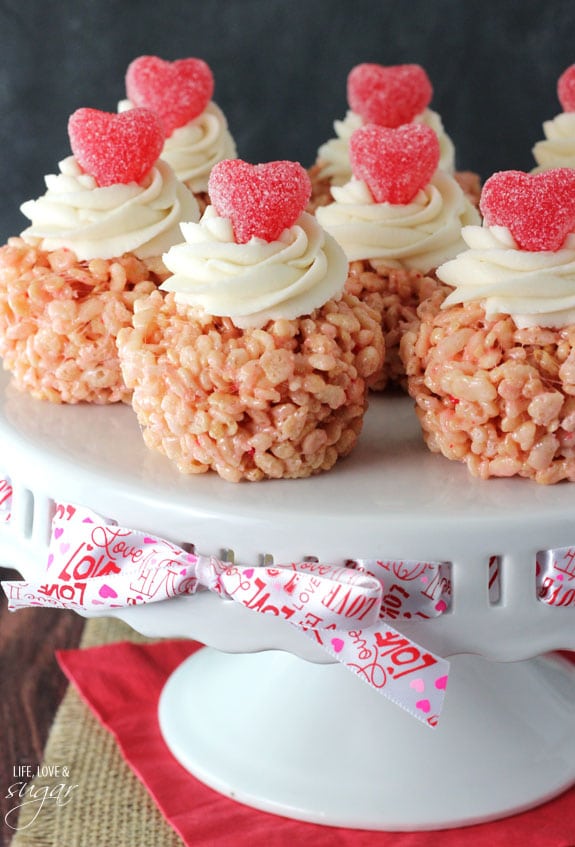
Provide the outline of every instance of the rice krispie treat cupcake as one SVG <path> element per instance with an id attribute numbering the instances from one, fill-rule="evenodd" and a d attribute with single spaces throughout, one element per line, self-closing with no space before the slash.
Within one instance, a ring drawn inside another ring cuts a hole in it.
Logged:
<path id="1" fill-rule="evenodd" d="M 179 179 L 187 185 L 194 194 L 202 212 L 209 200 L 207 191 L 209 174 L 214 164 L 224 159 L 235 158 L 237 154 L 234 140 L 229 130 L 226 117 L 212 98 L 214 90 L 214 77 L 208 64 L 199 58 L 187 58 L 170 62 L 155 56 L 140 56 L 131 62 L 127 70 L 125 79 L 127 99 L 120 102 L 118 109 L 122 112 L 135 106 L 149 108 L 159 116 L 165 135 L 165 141 L 161 156 L 172 168 Z"/>
<path id="2" fill-rule="evenodd" d="M 58 403 L 110 403 L 130 399 L 122 378 L 115 341 L 118 329 L 131 323 L 134 300 L 156 289 L 167 275 L 161 256 L 165 250 L 181 240 L 180 221 L 199 219 L 199 209 L 191 192 L 177 180 L 169 165 L 158 159 L 165 138 L 155 113 L 140 108 L 119 116 L 91 109 L 78 109 L 70 118 L 68 128 L 73 155 L 59 163 L 59 173 L 45 177 L 47 191 L 42 197 L 24 203 L 21 208 L 31 225 L 0 248 L 0 355 L 17 388 L 38 398 Z"/>
<path id="3" fill-rule="evenodd" d="M 480 183 L 478 175 L 468 171 L 455 171 L 455 149 L 452 140 L 446 133 L 440 116 L 428 107 L 433 97 L 433 87 L 425 70 L 418 64 L 387 66 L 370 63 L 356 65 L 350 72 L 347 79 L 347 99 L 349 107 L 345 118 L 334 122 L 336 137 L 328 140 L 319 147 L 315 164 L 309 170 L 313 190 L 309 211 L 332 202 L 331 187 L 344 185 L 350 180 L 352 173 L 349 157 L 349 141 L 353 132 L 365 124 L 374 124 L 390 128 L 412 123 L 423 124 L 432 128 L 438 137 L 440 148 L 439 167 L 448 174 L 453 175 L 474 204 L 479 203 Z"/>
<path id="4" fill-rule="evenodd" d="M 170 249 L 163 259 L 172 273 L 159 290 L 137 302 L 132 327 L 119 332 L 118 345 L 125 381 L 133 391 L 132 402 L 148 446 L 167 455 L 183 473 L 203 473 L 212 469 L 228 481 L 307 477 L 329 469 L 352 450 L 360 432 L 367 401 L 367 381 L 381 366 L 385 348 L 377 314 L 344 289 L 348 263 L 342 250 L 305 209 L 311 189 L 306 171 L 296 162 L 273 162 L 254 166 L 237 159 L 216 164 L 208 181 L 211 200 L 199 223 L 182 224 L 185 242 Z"/>
<path id="5" fill-rule="evenodd" d="M 466 463 L 470 472 L 479 478 L 521 476 L 546 484 L 575 479 L 575 169 L 556 169 L 533 175 L 515 171 L 495 173 L 484 185 L 481 202 L 485 225 L 467 227 L 462 232 L 469 249 L 439 268 L 437 275 L 454 289 L 439 308 L 422 317 L 418 333 L 405 335 L 401 343 L 409 380 L 409 392 L 413 396 L 428 448 L 449 458 Z"/>
<path id="6" fill-rule="evenodd" d="M 533 172 L 562 167 L 575 167 L 575 65 L 571 65 L 560 76 L 557 83 L 557 95 L 563 111 L 554 118 L 543 123 L 543 128 L 545 139 L 536 143 L 532 150 L 537 166 Z"/>
<path id="7" fill-rule="evenodd" d="M 454 178 L 439 168 L 440 148 L 436 133 L 425 124 L 406 124 L 394 130 L 371 124 L 361 127 L 352 134 L 349 144 L 352 178 L 346 185 L 332 188 L 334 203 L 316 209 L 316 216 L 323 228 L 333 236 L 343 248 L 349 263 L 346 290 L 367 303 L 380 314 L 386 345 L 385 365 L 369 387 L 380 390 L 389 382 L 405 384 L 405 371 L 398 352 L 402 333 L 417 320 L 417 308 L 427 298 L 442 299 L 448 289 L 435 278 L 435 269 L 446 260 L 453 257 L 465 247 L 461 234 L 462 226 L 479 222 L 479 215 Z"/>

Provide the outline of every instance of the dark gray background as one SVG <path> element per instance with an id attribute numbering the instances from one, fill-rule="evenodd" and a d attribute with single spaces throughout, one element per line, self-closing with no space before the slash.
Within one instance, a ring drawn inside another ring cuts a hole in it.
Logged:
<path id="1" fill-rule="evenodd" d="M 313 162 L 318 145 L 332 135 L 333 120 L 346 114 L 345 83 L 350 68 L 361 62 L 393 64 L 417 62 L 425 67 L 434 85 L 432 108 L 439 112 L 456 145 L 458 167 L 477 171 L 484 179 L 495 170 L 514 168 L 529 170 L 534 164 L 530 149 L 542 136 L 542 122 L 560 111 L 555 84 L 561 72 L 575 61 L 575 0 L 221 0 L 126 0 L 119 2 L 89 0 L 0 0 L 0 240 L 21 231 L 27 222 L 18 210 L 21 202 L 44 192 L 43 174 L 57 171 L 57 161 L 70 153 L 66 128 L 68 116 L 77 108 L 87 106 L 113 111 L 124 92 L 124 73 L 129 62 L 138 55 L 151 54 L 170 60 L 196 55 L 210 63 L 216 79 L 215 100 L 225 112 L 241 158 L 254 163 L 282 158 L 297 160 L 306 166 Z"/>

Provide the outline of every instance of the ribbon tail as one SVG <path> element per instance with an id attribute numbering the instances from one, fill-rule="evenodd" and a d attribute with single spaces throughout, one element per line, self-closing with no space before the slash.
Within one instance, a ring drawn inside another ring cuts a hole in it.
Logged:
<path id="1" fill-rule="evenodd" d="M 355 630 L 306 630 L 307 634 L 334 658 L 376 691 L 426 725 L 434 728 L 438 723 L 443 704 L 449 673 L 449 661 L 426 650 L 393 628 L 381 621 L 367 628 Z"/>

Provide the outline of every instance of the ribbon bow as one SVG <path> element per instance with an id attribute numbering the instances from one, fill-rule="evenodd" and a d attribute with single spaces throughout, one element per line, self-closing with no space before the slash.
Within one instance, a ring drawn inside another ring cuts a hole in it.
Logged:
<path id="1" fill-rule="evenodd" d="M 2 583 L 11 610 L 30 605 L 91 611 L 98 607 L 113 608 L 149 603 L 208 589 L 255 612 L 277 616 L 304 632 L 333 657 L 375 689 L 431 727 L 437 724 L 447 684 L 449 663 L 416 644 L 386 623 L 386 619 L 425 619 L 442 614 L 448 606 L 451 585 L 440 563 L 355 560 L 342 567 L 311 561 L 279 565 L 246 567 L 190 552 L 166 540 L 108 522 L 85 508 L 59 505 L 54 516 L 49 552 L 44 574 L 36 581 L 7 581 Z"/>

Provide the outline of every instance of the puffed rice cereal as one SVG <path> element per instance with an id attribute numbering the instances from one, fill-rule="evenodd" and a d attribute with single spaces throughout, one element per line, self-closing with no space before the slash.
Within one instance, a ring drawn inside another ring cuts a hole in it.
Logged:
<path id="1" fill-rule="evenodd" d="M 238 329 L 229 318 L 212 317 L 198 308 L 175 304 L 174 295 L 156 291 L 136 303 L 132 327 L 119 330 L 118 346 L 125 383 L 133 392 L 132 402 L 148 446 L 166 455 L 184 473 L 204 473 L 212 469 L 228 481 L 307 477 L 329 469 L 352 450 L 360 432 L 367 403 L 367 381 L 380 369 L 385 352 L 378 314 L 347 292 L 338 300 L 331 300 L 310 315 L 293 320 L 270 320 L 262 329 Z"/>
<path id="2" fill-rule="evenodd" d="M 431 275 L 423 275 L 420 271 L 389 267 L 377 260 L 360 260 L 351 262 L 345 288 L 376 311 L 380 316 L 385 342 L 385 359 L 381 369 L 371 379 L 369 385 L 370 389 L 380 391 L 391 385 L 400 386 L 406 390 L 407 384 L 404 366 L 399 353 L 399 346 L 402 335 L 409 326 L 412 330 L 418 319 L 417 312 L 420 305 L 429 298 L 443 300 L 450 288 Z"/>
<path id="3" fill-rule="evenodd" d="M 563 480 L 575 481 L 575 325 L 554 329 L 535 327 L 519 330 L 510 316 L 504 314 L 488 321 L 480 301 L 443 310 L 427 302 L 419 311 L 420 322 L 403 335 L 400 351 L 407 371 L 409 393 L 414 398 L 425 441 L 429 449 L 450 459 L 465 462 L 471 474 L 479 478 L 520 476 L 548 485 Z"/>
<path id="4" fill-rule="evenodd" d="M 123 382 L 116 346 L 116 335 L 121 328 L 131 324 L 134 301 L 156 289 L 168 275 L 160 259 L 142 260 L 131 254 L 108 260 L 79 261 L 69 249 L 46 252 L 30 245 L 18 237 L 12 237 L 0 250 L 0 352 L 5 370 L 11 370 L 13 385 L 39 399 L 60 403 L 90 402 L 99 404 L 129 401 L 131 392 Z"/>

